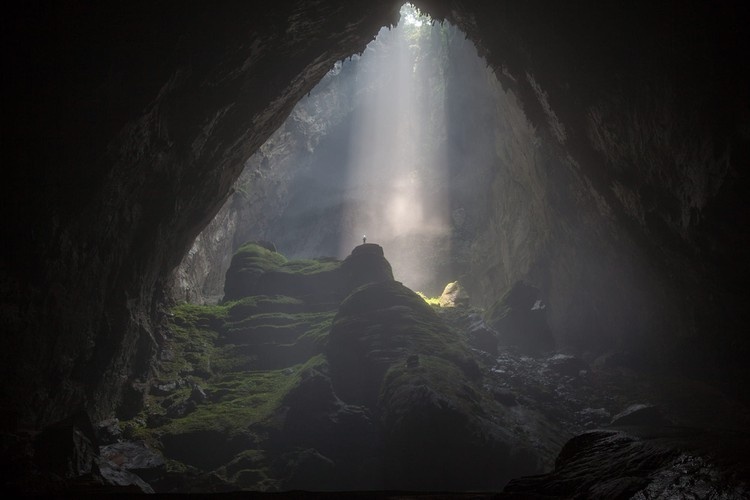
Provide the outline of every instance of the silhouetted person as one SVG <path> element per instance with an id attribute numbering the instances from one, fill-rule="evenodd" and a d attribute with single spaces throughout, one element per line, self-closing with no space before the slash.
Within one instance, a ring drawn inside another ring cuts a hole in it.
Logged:
<path id="1" fill-rule="evenodd" d="M 363 235 L 362 242 L 363 240 L 363 244 L 366 244 L 366 235 Z"/>

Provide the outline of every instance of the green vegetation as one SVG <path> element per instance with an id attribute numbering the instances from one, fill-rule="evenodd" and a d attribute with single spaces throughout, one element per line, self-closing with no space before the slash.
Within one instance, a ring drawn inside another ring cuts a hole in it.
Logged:
<path id="1" fill-rule="evenodd" d="M 439 303 L 440 297 L 430 297 L 426 296 L 423 292 L 418 291 L 414 292 L 428 304 L 432 306 L 439 307 Z"/>
<path id="2" fill-rule="evenodd" d="M 470 423 L 482 418 L 491 402 L 479 383 L 478 367 L 463 335 L 448 327 L 424 295 L 415 293 L 398 282 L 385 280 L 361 286 L 340 303 L 303 295 L 293 297 L 282 293 L 252 294 L 217 305 L 180 304 L 170 311 L 168 330 L 154 379 L 150 381 L 144 409 L 136 418 L 122 423 L 129 438 L 142 439 L 165 454 L 171 472 L 178 474 L 210 473 L 236 487 L 254 490 L 273 490 L 286 488 L 290 467 L 299 466 L 301 448 L 317 448 L 322 455 L 340 449 L 330 443 L 353 422 L 364 430 L 383 425 L 385 430 L 417 435 L 422 419 L 445 426 L 457 419 Z M 291 279 L 280 288 L 302 284 L 322 294 L 331 293 L 329 276 L 337 271 L 341 263 L 330 259 L 291 261 L 257 244 L 243 246 L 238 259 L 261 280 L 283 274 Z M 371 423 L 359 406 L 364 403 L 379 420 Z M 431 427 L 420 431 L 424 435 L 446 431 L 447 427 Z M 339 420 L 338 411 L 352 420 Z M 330 456 L 334 463 L 342 457 Z"/>
<path id="3" fill-rule="evenodd" d="M 171 471 L 179 473 L 196 466 L 206 472 L 213 470 L 218 476 L 243 488 L 256 489 L 276 489 L 280 483 L 269 471 L 275 453 L 269 450 L 269 441 L 284 426 L 284 400 L 309 370 L 325 370 L 326 358 L 322 355 L 337 305 L 313 302 L 282 294 L 245 296 L 216 305 L 179 304 L 170 311 L 166 338 L 141 414 L 121 424 L 128 438 L 141 439 L 165 453 Z M 332 259 L 289 261 L 281 255 L 256 244 L 247 244 L 240 248 L 233 261 L 241 266 L 243 279 L 281 272 L 295 279 L 312 280 L 338 268 L 340 263 Z M 328 285 L 324 279 L 321 288 Z"/>
<path id="4" fill-rule="evenodd" d="M 339 268 L 341 263 L 337 260 L 332 258 L 320 258 L 322 259 L 306 260 L 299 260 L 289 261 L 282 265 L 279 269 L 282 272 L 295 273 L 306 275 L 333 271 Z"/>

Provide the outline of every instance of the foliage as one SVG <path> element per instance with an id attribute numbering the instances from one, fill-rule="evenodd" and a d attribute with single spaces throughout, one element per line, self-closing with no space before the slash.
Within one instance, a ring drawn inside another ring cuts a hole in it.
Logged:
<path id="1" fill-rule="evenodd" d="M 428 305 L 439 307 L 439 303 L 440 297 L 427 297 L 423 292 L 419 291 L 415 291 L 416 294 L 425 301 Z"/>

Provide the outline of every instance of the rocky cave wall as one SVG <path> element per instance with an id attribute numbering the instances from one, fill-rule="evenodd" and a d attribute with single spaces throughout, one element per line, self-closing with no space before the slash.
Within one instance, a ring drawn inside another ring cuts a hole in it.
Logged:
<path id="1" fill-rule="evenodd" d="M 2 306 L 5 425 L 39 427 L 85 404 L 97 417 L 109 414 L 147 368 L 154 349 L 162 283 L 184 255 L 195 237 L 222 206 L 246 159 L 279 127 L 297 101 L 339 60 L 361 50 L 383 24 L 395 23 L 399 5 L 322 2 L 282 2 L 261 11 L 248 3 L 213 6 L 134 3 L 117 7 L 25 4 L 19 13 L 5 21 L 6 55 L 15 71 L 10 87 L 12 119 L 4 123 L 9 170 L 2 189 L 8 212 L 3 222 Z M 625 329 L 621 333 L 712 371 L 721 363 L 742 377 L 739 360 L 748 352 L 744 337 L 748 227 L 742 199 L 747 192 L 748 127 L 748 63 L 741 50 L 747 18 L 738 4 L 709 5 L 701 2 L 625 5 L 615 2 L 414 2 L 432 15 L 456 23 L 480 49 L 507 92 L 512 92 L 544 145 L 545 153 L 512 174 L 542 188 L 533 196 L 545 198 L 530 227 L 551 229 L 527 273 L 549 294 L 577 305 L 597 297 L 597 314 L 585 317 L 562 305 L 552 318 L 586 340 L 625 318 L 646 322 L 648 329 Z M 504 234 L 477 239 L 474 274 L 489 277 L 508 264 L 507 256 L 487 250 Z M 497 232 L 508 213 L 497 204 L 486 227 Z M 479 289 L 495 292 L 507 283 L 476 278 Z M 625 262 L 606 256 L 612 248 L 629 257 Z M 654 328 L 649 318 L 659 316 L 669 321 Z M 566 275 L 580 283 L 573 291 Z"/>

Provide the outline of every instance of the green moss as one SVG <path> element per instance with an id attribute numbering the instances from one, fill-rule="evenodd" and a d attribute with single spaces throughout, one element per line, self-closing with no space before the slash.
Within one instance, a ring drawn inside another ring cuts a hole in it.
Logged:
<path id="1" fill-rule="evenodd" d="M 263 295 L 247 296 L 239 300 L 225 303 L 224 305 L 227 309 L 227 319 L 233 321 L 237 321 L 252 315 L 264 312 L 293 312 L 304 311 L 307 305 L 302 301 L 292 297 L 281 295 L 275 295 L 271 296 Z"/>
<path id="2" fill-rule="evenodd" d="M 211 405 L 200 405 L 195 411 L 184 417 L 172 420 L 161 431 L 168 434 L 185 434 L 197 431 L 214 431 L 229 436 L 245 433 L 252 427 L 268 428 L 278 426 L 278 419 L 274 418 L 284 397 L 289 390 L 299 383 L 298 369 L 237 373 L 233 373 L 218 377 L 204 389 L 215 398 Z"/>
<path id="3" fill-rule="evenodd" d="M 287 261 L 286 263 L 278 269 L 284 272 L 295 273 L 306 275 L 335 271 L 341 266 L 341 262 L 332 258 L 319 258 L 321 259 L 299 260 Z"/>
<path id="4" fill-rule="evenodd" d="M 244 270 L 261 272 L 265 272 L 273 270 L 286 263 L 287 259 L 281 254 L 267 249 L 255 243 L 246 243 L 239 248 L 232 259 L 232 266 Z"/>
<path id="5" fill-rule="evenodd" d="M 427 304 L 435 307 L 439 307 L 439 305 L 440 297 L 428 297 L 423 293 L 419 291 L 414 292 L 427 303 Z"/>
<path id="6" fill-rule="evenodd" d="M 385 376 L 381 396 L 382 403 L 388 412 L 392 413 L 389 418 L 394 417 L 399 413 L 409 411 L 412 405 L 414 392 L 426 390 L 442 398 L 453 408 L 468 415 L 478 415 L 483 413 L 481 391 L 470 382 L 462 371 L 455 363 L 437 356 L 419 356 L 419 366 L 410 368 L 403 364 L 397 364 L 390 367 Z"/>

